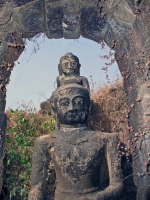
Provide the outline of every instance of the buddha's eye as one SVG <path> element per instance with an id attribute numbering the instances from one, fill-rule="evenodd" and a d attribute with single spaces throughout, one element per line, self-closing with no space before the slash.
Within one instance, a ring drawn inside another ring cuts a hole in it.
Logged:
<path id="1" fill-rule="evenodd" d="M 75 105 L 82 105 L 83 103 L 83 101 L 77 101 L 76 100 Z"/>
<path id="2" fill-rule="evenodd" d="M 69 104 L 69 102 L 64 102 L 59 105 L 63 106 L 68 106 Z"/>
<path id="3" fill-rule="evenodd" d="M 75 62 L 71 62 L 72 67 L 73 66 L 77 66 L 77 63 Z"/>

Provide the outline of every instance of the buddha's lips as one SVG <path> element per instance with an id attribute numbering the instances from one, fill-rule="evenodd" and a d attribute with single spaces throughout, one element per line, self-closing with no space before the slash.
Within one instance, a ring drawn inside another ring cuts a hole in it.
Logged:
<path id="1" fill-rule="evenodd" d="M 68 112 L 66 113 L 67 117 L 75 118 L 78 114 L 79 116 L 79 113 L 75 112 Z"/>
<path id="2" fill-rule="evenodd" d="M 79 112 L 80 111 L 69 111 L 64 115 L 70 118 L 75 118 L 85 116 L 87 112 L 83 111 Z"/>
<path id="3" fill-rule="evenodd" d="M 74 70 L 67 70 L 66 73 L 74 73 Z"/>

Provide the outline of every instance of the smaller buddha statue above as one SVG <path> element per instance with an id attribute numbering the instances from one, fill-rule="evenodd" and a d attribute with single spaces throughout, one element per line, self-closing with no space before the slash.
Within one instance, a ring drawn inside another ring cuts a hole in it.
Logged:
<path id="1" fill-rule="evenodd" d="M 81 65 L 80 65 L 78 57 L 69 52 L 70 53 L 67 53 L 63 56 L 60 59 L 60 63 L 58 65 L 59 72 L 59 76 L 57 78 L 57 87 L 59 87 L 63 85 L 75 83 L 76 84 L 78 84 L 84 87 L 89 89 L 89 85 L 88 81 L 86 77 L 80 76 L 80 69 Z"/>

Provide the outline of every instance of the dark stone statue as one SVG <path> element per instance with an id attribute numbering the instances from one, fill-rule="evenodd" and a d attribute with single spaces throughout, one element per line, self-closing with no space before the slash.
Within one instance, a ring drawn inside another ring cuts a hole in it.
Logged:
<path id="1" fill-rule="evenodd" d="M 80 69 L 81 65 L 80 65 L 78 57 L 77 57 L 71 53 L 68 53 L 61 57 L 60 62 L 58 66 L 59 72 L 59 76 L 57 78 L 57 87 L 59 87 L 63 85 L 74 83 L 84 86 L 84 87 L 89 89 L 89 85 L 88 81 L 86 77 L 80 76 Z"/>
<path id="2" fill-rule="evenodd" d="M 58 76 L 56 81 L 57 83 L 57 87 L 59 87 L 67 84 L 71 84 L 73 83 L 81 85 L 89 90 L 89 85 L 88 81 L 86 77 L 80 76 L 80 69 L 81 65 L 80 65 L 78 57 L 69 52 L 70 53 L 67 53 L 63 56 L 60 59 L 60 63 L 58 64 L 59 76 Z M 56 129 L 57 131 L 60 127 L 60 125 L 59 118 L 57 116 L 57 112 L 54 111 L 53 103 L 54 99 L 53 98 L 53 93 L 52 96 L 46 101 L 52 106 L 50 106 L 56 119 Z M 88 122 L 89 124 L 89 119 Z"/>
<path id="3" fill-rule="evenodd" d="M 90 98 L 89 89 L 80 84 L 72 83 L 70 84 L 64 84 L 57 88 L 55 92 L 53 92 L 53 100 L 52 102 L 53 110 L 57 115 L 60 125 L 60 129 L 56 131 L 53 135 L 47 135 L 39 137 L 35 142 L 32 162 L 31 185 L 31 189 L 29 193 L 28 200 L 42 200 L 46 199 L 46 174 L 49 162 L 52 160 L 54 164 L 57 182 L 56 187 L 54 200 L 119 200 L 123 195 L 124 191 L 121 167 L 121 160 L 119 155 L 119 151 L 117 147 L 119 142 L 117 136 L 114 134 L 92 131 L 87 125 L 90 105 Z"/>

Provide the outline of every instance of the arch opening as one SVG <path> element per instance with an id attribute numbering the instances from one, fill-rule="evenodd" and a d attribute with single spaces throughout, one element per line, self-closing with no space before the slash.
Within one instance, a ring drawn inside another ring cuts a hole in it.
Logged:
<path id="1" fill-rule="evenodd" d="M 135 154 L 133 167 L 134 171 L 134 181 L 138 189 L 137 199 L 146 199 L 146 192 L 149 188 L 146 186 L 150 184 L 149 177 L 145 168 L 145 161 L 147 164 L 149 157 L 149 140 L 150 133 L 149 124 L 149 84 L 149 73 L 150 63 L 149 59 L 150 51 L 149 29 L 150 25 L 150 20 L 149 12 L 150 4 L 148 0 L 138 1 L 134 1 L 124 0 L 126 1 L 114 0 L 109 1 L 101 0 L 99 1 L 95 0 L 91 2 L 90 0 L 74 1 L 74 2 L 67 0 L 59 1 L 61 0 L 22 0 L 24 1 L 13 0 L 7 1 L 3 0 L 1 4 L 0 25 L 1 34 L 0 37 L 0 49 L 1 53 L 0 62 L 1 67 L 0 70 L 1 75 L 0 78 L 1 85 L 0 96 L 0 111 L 2 115 L 1 122 L 2 131 L 1 135 L 5 135 L 6 130 L 6 120 L 4 112 L 6 101 L 6 85 L 8 84 L 10 75 L 14 65 L 14 61 L 16 61 L 24 48 L 24 43 L 22 40 L 23 37 L 30 38 L 41 32 L 45 32 L 49 38 L 59 38 L 63 37 L 67 39 L 77 39 L 81 35 L 89 39 L 99 42 L 103 40 L 112 48 L 115 50 L 116 54 L 115 56 L 122 75 L 124 78 L 126 94 L 127 94 L 128 113 L 130 136 L 130 143 L 134 143 L 135 148 L 134 150 Z M 135 136 L 137 132 L 140 136 L 140 144 L 136 143 Z M 2 149 L 0 157 L 2 161 L 4 151 Z M 2 143 L 5 143 L 5 137 L 2 137 Z"/>
<path id="2" fill-rule="evenodd" d="M 101 44 L 95 43 L 92 41 L 82 38 L 75 40 L 69 40 L 61 39 L 57 40 L 45 38 L 42 34 L 35 43 L 35 37 L 31 41 L 27 41 L 26 46 L 25 45 L 26 50 L 24 51 L 16 62 L 10 78 L 10 82 L 7 88 L 7 100 L 6 109 L 11 108 L 16 109 L 23 100 L 27 103 L 32 100 L 35 107 L 39 109 L 40 101 L 48 99 L 55 88 L 56 90 L 56 78 L 58 75 L 58 66 L 60 57 L 66 53 L 70 51 L 79 57 L 81 68 L 80 70 L 82 75 L 86 76 L 89 80 L 89 82 L 93 81 L 93 89 L 96 89 L 100 87 L 105 84 L 113 83 L 117 78 L 122 78 L 117 65 L 114 61 L 114 52 L 109 49 L 107 45 L 103 42 L 103 50 Z M 109 60 L 109 54 L 111 55 Z M 110 63 L 114 62 L 114 64 Z"/>

